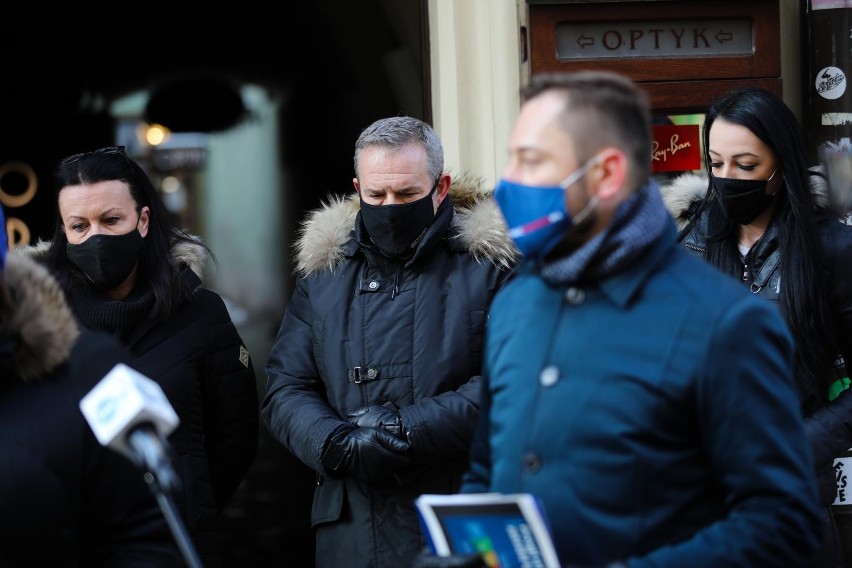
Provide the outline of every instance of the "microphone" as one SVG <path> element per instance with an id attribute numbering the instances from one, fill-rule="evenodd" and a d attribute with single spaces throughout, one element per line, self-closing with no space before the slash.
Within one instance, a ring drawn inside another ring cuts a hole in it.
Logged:
<path id="1" fill-rule="evenodd" d="M 79 403 L 80 408 L 100 444 L 124 455 L 156 477 L 162 487 L 172 491 L 179 486 L 179 480 L 171 465 L 167 449 L 166 437 L 180 424 L 178 417 L 159 384 L 132 368 L 122 363 L 117 363 Z"/>

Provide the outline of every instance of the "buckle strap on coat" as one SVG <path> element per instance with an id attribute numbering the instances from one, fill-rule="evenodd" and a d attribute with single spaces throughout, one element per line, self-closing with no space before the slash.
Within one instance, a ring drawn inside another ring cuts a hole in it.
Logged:
<path id="1" fill-rule="evenodd" d="M 347 377 L 349 381 L 358 384 L 366 381 L 370 381 L 378 379 L 380 374 L 378 369 L 367 367 L 366 368 L 358 366 L 357 367 L 351 368 L 347 370 Z"/>

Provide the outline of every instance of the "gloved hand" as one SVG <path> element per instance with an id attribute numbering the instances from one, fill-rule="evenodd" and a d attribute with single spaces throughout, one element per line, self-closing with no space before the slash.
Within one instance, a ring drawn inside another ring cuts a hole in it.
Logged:
<path id="1" fill-rule="evenodd" d="M 338 432 L 331 437 L 321 459 L 323 467 L 335 478 L 348 474 L 370 483 L 384 481 L 392 477 L 395 472 L 412 464 L 411 448 L 408 442 L 384 430 L 373 427 L 355 427 Z"/>
<path id="2" fill-rule="evenodd" d="M 402 423 L 400 415 L 395 406 L 392 402 L 388 402 L 383 405 L 372 405 L 360 408 L 352 412 L 348 415 L 349 421 L 353 424 L 359 427 L 370 427 L 379 428 L 388 432 L 404 440 L 407 440 L 405 429 Z"/>

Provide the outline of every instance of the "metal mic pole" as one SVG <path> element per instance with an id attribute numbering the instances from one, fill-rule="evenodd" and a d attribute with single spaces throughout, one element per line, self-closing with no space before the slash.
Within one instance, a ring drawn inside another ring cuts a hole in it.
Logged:
<path id="1" fill-rule="evenodd" d="M 182 521 L 177 513 L 175 505 L 169 495 L 170 491 L 177 489 L 180 485 L 180 481 L 169 460 L 165 442 L 151 425 L 143 423 L 130 431 L 127 437 L 128 444 L 135 450 L 134 455 L 136 463 L 145 471 L 143 478 L 155 496 L 187 564 L 191 568 L 201 568 L 201 563 Z"/>
<path id="2" fill-rule="evenodd" d="M 196 551 L 180 518 L 177 513 L 176 508 L 173 502 L 157 480 L 157 476 L 149 471 L 145 471 L 143 478 L 155 496 L 177 544 L 187 564 L 191 568 L 202 568 L 201 562 Z"/>

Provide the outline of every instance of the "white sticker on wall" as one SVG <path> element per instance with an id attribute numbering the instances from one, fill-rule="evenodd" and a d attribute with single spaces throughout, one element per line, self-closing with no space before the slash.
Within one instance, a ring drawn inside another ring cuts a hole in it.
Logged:
<path id="1" fill-rule="evenodd" d="M 852 495 L 850 495 L 850 487 L 847 487 L 849 473 L 852 468 L 852 458 L 847 457 L 836 458 L 834 462 L 834 467 L 837 490 L 833 504 L 836 506 L 847 506 L 852 505 Z"/>
<path id="2" fill-rule="evenodd" d="M 822 69 L 816 76 L 815 87 L 818 94 L 823 98 L 833 100 L 842 96 L 846 89 L 846 78 L 842 70 L 836 67 L 830 66 Z"/>

